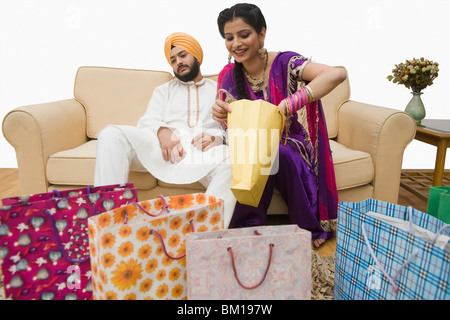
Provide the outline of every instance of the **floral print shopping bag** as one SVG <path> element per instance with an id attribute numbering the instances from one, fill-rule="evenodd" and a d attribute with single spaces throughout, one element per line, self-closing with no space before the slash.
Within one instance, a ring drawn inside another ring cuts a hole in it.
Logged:
<path id="1" fill-rule="evenodd" d="M 203 193 L 163 197 L 137 203 L 131 203 L 125 207 L 109 211 L 97 216 L 88 218 L 94 299 L 103 300 L 124 300 L 169 299 L 178 300 L 187 298 L 186 274 L 185 239 L 188 233 L 223 229 L 223 200 Z"/>
<path id="2" fill-rule="evenodd" d="M 87 229 L 89 217 L 114 208 L 124 205 L 130 201 L 137 201 L 137 192 L 132 183 L 124 185 L 115 185 L 75 189 L 8 198 L 2 200 L 3 205 L 0 209 L 0 261 L 2 272 L 6 299 L 23 300 L 41 299 L 45 300 L 92 299 L 92 291 L 89 248 Z"/>

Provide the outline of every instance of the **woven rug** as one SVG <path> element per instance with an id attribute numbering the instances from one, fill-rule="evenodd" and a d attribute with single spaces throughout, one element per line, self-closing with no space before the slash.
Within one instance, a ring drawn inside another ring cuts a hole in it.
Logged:
<path id="1" fill-rule="evenodd" d="M 335 260 L 335 254 L 329 257 L 322 257 L 317 253 L 313 251 L 312 254 L 311 274 L 312 278 L 312 285 L 311 300 L 333 300 L 334 282 Z"/>

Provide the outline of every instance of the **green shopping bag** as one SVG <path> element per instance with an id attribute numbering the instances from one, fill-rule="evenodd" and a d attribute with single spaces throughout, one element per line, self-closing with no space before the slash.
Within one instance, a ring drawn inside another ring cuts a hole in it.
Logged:
<path id="1" fill-rule="evenodd" d="M 436 187 L 432 187 L 430 188 L 428 204 L 427 209 L 427 213 L 441 220 L 446 223 L 450 223 L 450 186 L 440 186 Z"/>

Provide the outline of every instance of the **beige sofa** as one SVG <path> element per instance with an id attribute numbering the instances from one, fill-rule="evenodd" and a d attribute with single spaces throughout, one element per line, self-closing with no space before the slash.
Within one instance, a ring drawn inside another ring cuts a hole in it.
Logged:
<path id="1" fill-rule="evenodd" d="M 138 119 L 144 112 L 155 87 L 173 78 L 169 72 L 98 67 L 80 67 L 76 75 L 74 89 L 74 98 L 53 102 L 16 108 L 11 111 L 5 116 L 2 127 L 5 138 L 15 149 L 19 171 L 21 194 L 46 192 L 55 189 L 75 188 L 93 184 L 94 168 L 96 153 L 96 134 L 109 123 L 135 125 Z M 404 148 L 412 141 L 415 134 L 415 123 L 411 116 L 402 111 L 362 103 L 349 100 L 350 95 L 349 78 L 322 100 L 325 112 L 335 169 L 338 192 L 340 201 L 358 201 L 368 198 L 374 198 L 394 203 L 397 203 Z M 172 195 L 205 191 L 200 183 L 185 185 L 172 185 L 157 180 L 148 173 L 131 172 L 128 180 L 137 186 L 139 200 L 151 199 L 161 195 Z M 287 214 L 287 207 L 276 190 L 269 210 L 270 214 Z M 215 80 L 217 76 L 208 76 Z"/>

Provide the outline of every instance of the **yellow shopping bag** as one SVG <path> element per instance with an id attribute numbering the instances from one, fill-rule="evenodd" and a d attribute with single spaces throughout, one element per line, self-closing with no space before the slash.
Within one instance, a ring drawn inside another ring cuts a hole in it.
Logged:
<path id="1" fill-rule="evenodd" d="M 228 114 L 227 125 L 228 123 L 228 139 L 229 143 L 232 178 L 231 190 L 239 203 L 257 207 L 270 174 L 276 173 L 278 169 L 278 149 L 285 122 L 285 117 L 277 106 L 262 100 L 256 100 L 252 101 L 243 99 L 229 103 L 232 112 Z"/>

